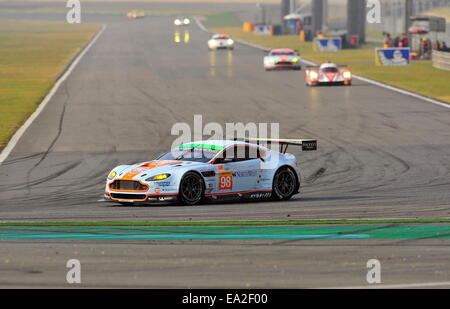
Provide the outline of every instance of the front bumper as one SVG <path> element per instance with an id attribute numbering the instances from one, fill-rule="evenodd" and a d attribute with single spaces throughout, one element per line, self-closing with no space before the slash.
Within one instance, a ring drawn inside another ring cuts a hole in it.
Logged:
<path id="1" fill-rule="evenodd" d="M 297 70 L 301 69 L 301 64 L 297 63 L 285 63 L 281 64 L 275 64 L 265 65 L 265 69 L 269 69 L 274 70 L 278 69 L 281 70 Z"/>
<path id="2" fill-rule="evenodd" d="M 214 50 L 225 49 L 232 49 L 235 47 L 232 45 L 224 45 L 220 46 L 210 46 L 209 48 Z"/>
<path id="3" fill-rule="evenodd" d="M 148 194 L 142 193 L 120 192 L 104 192 L 104 198 L 108 201 L 112 202 L 127 203 L 147 203 L 174 202 L 178 200 L 178 194 L 174 193 L 162 194 Z"/>
<path id="4" fill-rule="evenodd" d="M 346 80 L 342 81 L 342 80 L 340 81 L 312 81 L 311 84 L 314 85 L 347 85 L 351 84 L 351 80 Z"/>

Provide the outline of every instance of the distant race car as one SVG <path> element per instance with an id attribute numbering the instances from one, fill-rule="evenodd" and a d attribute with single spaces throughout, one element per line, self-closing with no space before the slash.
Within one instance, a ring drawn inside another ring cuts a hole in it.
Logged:
<path id="1" fill-rule="evenodd" d="M 145 17 L 145 13 L 140 11 L 130 11 L 132 12 L 128 12 L 127 15 L 128 18 L 133 19 L 141 18 Z"/>
<path id="2" fill-rule="evenodd" d="M 323 64 L 319 66 L 307 66 L 306 73 L 306 84 L 309 86 L 315 86 L 323 84 L 339 84 L 346 85 L 350 86 L 352 82 L 352 71 L 344 65 L 337 65 L 333 63 L 329 62 Z"/>
<path id="3" fill-rule="evenodd" d="M 188 205 L 195 205 L 207 199 L 217 200 L 222 199 L 258 199 L 271 198 L 275 200 L 287 200 L 299 192 L 301 179 L 295 155 L 285 153 L 289 145 L 301 146 L 304 151 L 317 150 L 317 140 L 292 140 L 252 139 L 256 144 L 245 141 L 202 141 L 183 144 L 160 156 L 156 160 L 129 165 L 121 165 L 114 168 L 107 177 L 104 197 L 108 200 L 123 204 L 165 202 L 177 202 Z M 279 143 L 280 151 L 273 150 L 262 146 L 260 143 Z"/>
<path id="4" fill-rule="evenodd" d="M 214 34 L 208 42 L 208 49 L 211 50 L 222 49 L 226 49 L 233 50 L 234 48 L 234 43 L 233 38 L 232 40 L 230 36 L 223 34 Z"/>
<path id="5" fill-rule="evenodd" d="M 190 18 L 186 17 L 179 17 L 174 20 L 174 25 L 179 26 L 186 26 L 190 24 L 191 23 Z"/>
<path id="6" fill-rule="evenodd" d="M 266 71 L 274 70 L 279 69 L 284 69 L 301 70 L 301 61 L 300 57 L 296 51 L 292 49 L 275 49 L 270 51 L 268 55 L 264 57 L 264 67 Z"/>

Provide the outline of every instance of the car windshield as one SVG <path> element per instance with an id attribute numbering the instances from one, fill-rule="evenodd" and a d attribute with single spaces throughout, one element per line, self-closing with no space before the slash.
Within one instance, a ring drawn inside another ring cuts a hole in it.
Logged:
<path id="1" fill-rule="evenodd" d="M 337 73 L 338 71 L 338 69 L 334 67 L 331 67 L 327 68 L 323 68 L 322 71 L 328 73 Z"/>
<path id="2" fill-rule="evenodd" d="M 270 54 L 273 56 L 295 56 L 295 53 L 289 52 L 275 52 Z"/>
<path id="3" fill-rule="evenodd" d="M 222 40 L 229 39 L 229 37 L 225 36 L 221 36 L 217 37 L 214 37 L 214 39 L 218 40 Z"/>
<path id="4" fill-rule="evenodd" d="M 202 162 L 204 163 L 208 162 L 224 148 L 219 147 L 215 148 L 213 147 L 209 148 L 197 147 L 183 147 L 183 145 L 177 148 L 170 151 L 160 156 L 157 160 L 178 160 L 183 161 Z"/>

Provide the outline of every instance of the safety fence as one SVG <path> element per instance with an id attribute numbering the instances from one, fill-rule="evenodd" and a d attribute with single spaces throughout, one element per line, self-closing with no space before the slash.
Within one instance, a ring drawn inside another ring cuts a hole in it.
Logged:
<path id="1" fill-rule="evenodd" d="M 450 71 L 450 52 L 446 52 L 438 51 L 434 50 L 432 54 L 432 62 L 434 67 L 437 68 Z"/>

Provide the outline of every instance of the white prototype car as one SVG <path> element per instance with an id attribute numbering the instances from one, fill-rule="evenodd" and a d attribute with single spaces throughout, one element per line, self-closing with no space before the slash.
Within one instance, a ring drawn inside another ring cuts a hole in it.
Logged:
<path id="1" fill-rule="evenodd" d="M 230 36 L 223 34 L 214 34 L 208 42 L 208 49 L 211 50 L 224 49 L 233 50 L 234 48 L 234 41 Z"/>
<path id="2" fill-rule="evenodd" d="M 337 85 L 343 85 L 350 86 L 352 82 L 352 71 L 345 66 L 347 65 L 339 65 L 329 62 L 321 64 L 320 66 L 307 66 L 306 73 L 306 82 L 307 86 L 330 85 L 336 84 Z"/>
<path id="3" fill-rule="evenodd" d="M 190 25 L 191 21 L 190 22 L 190 18 L 186 17 L 179 17 L 174 20 L 174 25 L 177 26 L 186 26 Z"/>

